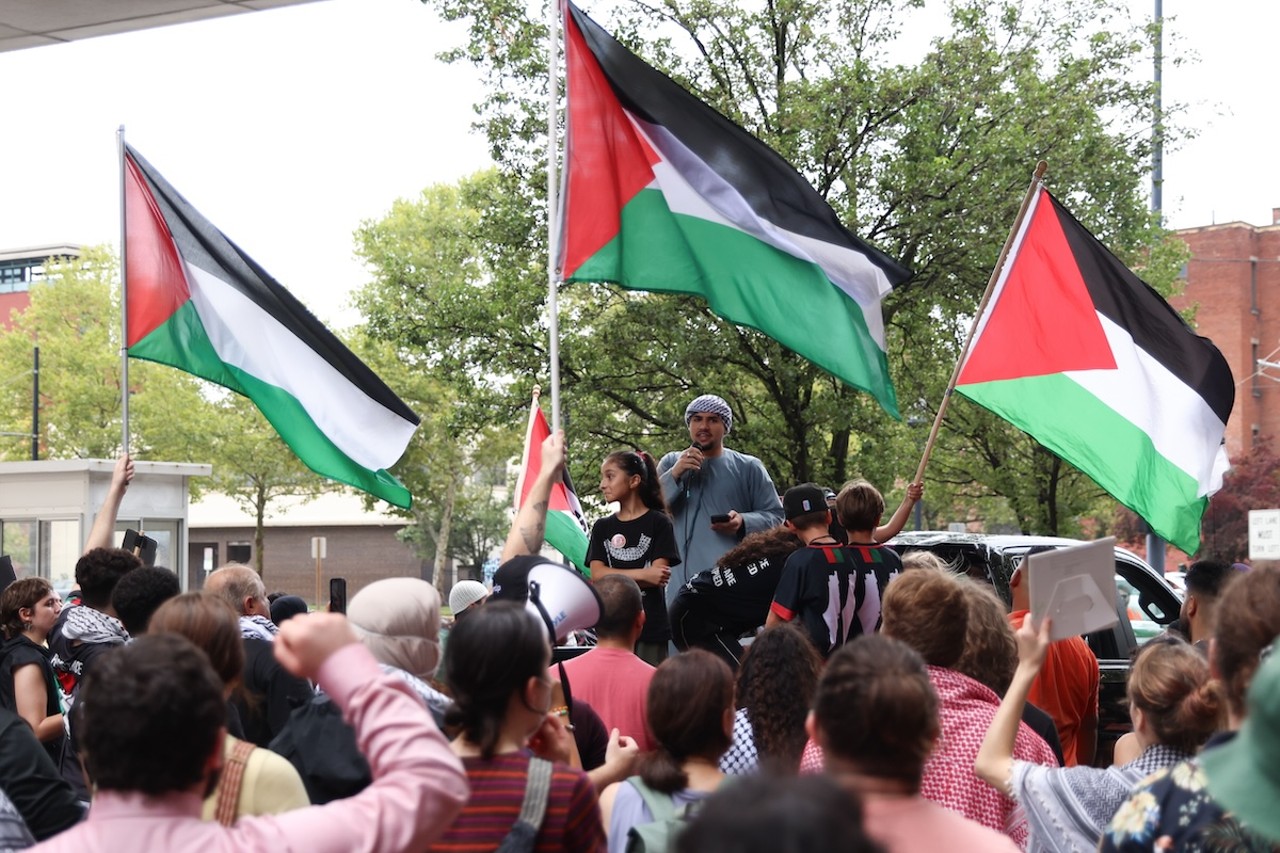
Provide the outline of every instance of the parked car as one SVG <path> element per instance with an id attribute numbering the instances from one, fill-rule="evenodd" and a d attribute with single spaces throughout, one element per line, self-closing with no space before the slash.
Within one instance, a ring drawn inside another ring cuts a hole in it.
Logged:
<path id="1" fill-rule="evenodd" d="M 1083 635 L 1099 661 L 1100 674 L 1098 746 L 1095 765 L 1110 765 L 1115 740 L 1132 729 L 1125 689 L 1133 653 L 1144 643 L 1165 631 L 1178 617 L 1182 598 L 1164 577 L 1131 551 L 1115 548 L 1118 623 L 1114 628 Z M 900 553 L 923 549 L 936 554 L 957 570 L 991 584 L 1007 603 L 1012 601 L 1008 582 L 1014 570 L 1030 549 L 1046 546 L 1056 548 L 1080 544 L 1078 540 L 1041 536 L 1001 535 L 917 531 L 901 533 L 889 543 Z"/>

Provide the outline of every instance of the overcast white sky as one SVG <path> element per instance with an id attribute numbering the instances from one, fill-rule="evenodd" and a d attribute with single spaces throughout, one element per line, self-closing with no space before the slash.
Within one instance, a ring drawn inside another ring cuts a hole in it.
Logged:
<path id="1" fill-rule="evenodd" d="M 347 299 L 367 278 L 352 252 L 352 233 L 362 220 L 381 216 L 397 197 L 412 197 L 431 183 L 452 181 L 488 164 L 485 141 L 469 130 L 481 86 L 468 65 L 445 66 L 433 56 L 463 39 L 461 27 L 443 24 L 419 0 L 327 0 L 294 7 L 0 55 L 0 82 L 8 124 L 0 139 L 0 249 L 64 242 L 117 244 L 119 235 L 115 128 L 124 123 L 128 140 L 200 210 L 323 319 L 342 326 L 355 321 Z M 1274 56 L 1274 35 L 1280 31 L 1280 4 L 1274 0 L 1164 0 L 1172 38 L 1199 55 L 1199 64 L 1165 70 L 1166 99 L 1189 102 L 1198 138 L 1166 156 L 1165 211 L 1172 228 L 1237 220 L 1270 225 L 1272 207 L 1280 207 Z M 1150 18 L 1154 0 L 1132 0 L 1134 19 Z"/>

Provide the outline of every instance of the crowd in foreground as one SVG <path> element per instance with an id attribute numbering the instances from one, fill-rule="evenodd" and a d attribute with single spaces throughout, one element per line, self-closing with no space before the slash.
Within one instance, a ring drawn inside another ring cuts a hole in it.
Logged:
<path id="1" fill-rule="evenodd" d="M 607 851 L 1230 850 L 1280 850 L 1280 657 L 1271 653 L 1280 628 L 1280 571 L 1197 564 L 1191 568 L 1182 628 L 1144 644 L 1132 663 L 1127 692 L 1132 728 L 1109 763 L 1097 737 L 1097 662 L 1079 638 L 1050 643 L 1051 624 L 1030 619 L 1015 574 L 1013 611 L 986 585 L 919 557 L 902 560 L 881 545 L 876 496 L 857 483 L 835 495 L 835 519 L 822 489 L 806 484 L 788 490 L 777 507 L 792 551 L 771 570 L 748 563 L 779 578 L 748 645 L 719 623 L 670 656 L 644 635 L 666 565 L 642 579 L 624 566 L 592 575 L 589 625 L 548 604 L 559 571 L 571 587 L 580 576 L 539 557 L 548 493 L 564 457 L 558 435 L 544 446 L 543 470 L 514 523 L 493 590 L 461 584 L 450 593 L 452 624 L 443 643 L 444 603 L 430 583 L 408 577 L 374 582 L 353 596 L 346 615 L 304 612 L 284 599 L 271 602 L 257 573 L 234 564 L 211 573 L 202 592 L 179 594 L 176 576 L 103 545 L 131 472 L 123 459 L 76 572 L 80 602 L 66 608 L 41 578 L 19 579 L 0 594 L 5 641 L 0 657 L 0 847 L 80 851 L 154 850 Z M 581 628 L 594 628 L 597 646 L 570 660 L 556 644 Z M 607 536 L 606 562 L 628 551 L 625 532 Z M 680 636 L 682 609 L 672 606 L 668 631 Z"/>

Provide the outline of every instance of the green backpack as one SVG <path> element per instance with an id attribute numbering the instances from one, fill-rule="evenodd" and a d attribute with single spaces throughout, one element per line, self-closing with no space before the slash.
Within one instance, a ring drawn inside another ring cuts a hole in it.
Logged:
<path id="1" fill-rule="evenodd" d="M 646 785 L 639 776 L 632 776 L 626 780 L 638 791 L 653 818 L 650 822 L 633 826 L 628 830 L 625 853 L 669 853 L 675 849 L 676 839 L 700 808 L 704 800 L 700 799 L 682 806 L 677 806 L 672 796 L 655 790 Z M 726 776 L 720 785 L 724 784 L 734 777 Z"/>

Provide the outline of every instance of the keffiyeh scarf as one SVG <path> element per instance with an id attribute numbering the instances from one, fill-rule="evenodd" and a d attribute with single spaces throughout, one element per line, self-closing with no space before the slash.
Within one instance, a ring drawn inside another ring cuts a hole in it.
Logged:
<path id="1" fill-rule="evenodd" d="M 62 629 L 62 634 L 67 640 L 90 644 L 124 644 L 130 637 L 119 620 L 86 605 L 80 605 L 69 609 L 67 618 Z"/>
<path id="2" fill-rule="evenodd" d="M 273 642 L 279 629 L 270 619 L 260 615 L 242 615 L 239 619 L 242 638 L 263 640 L 269 642 Z"/>

